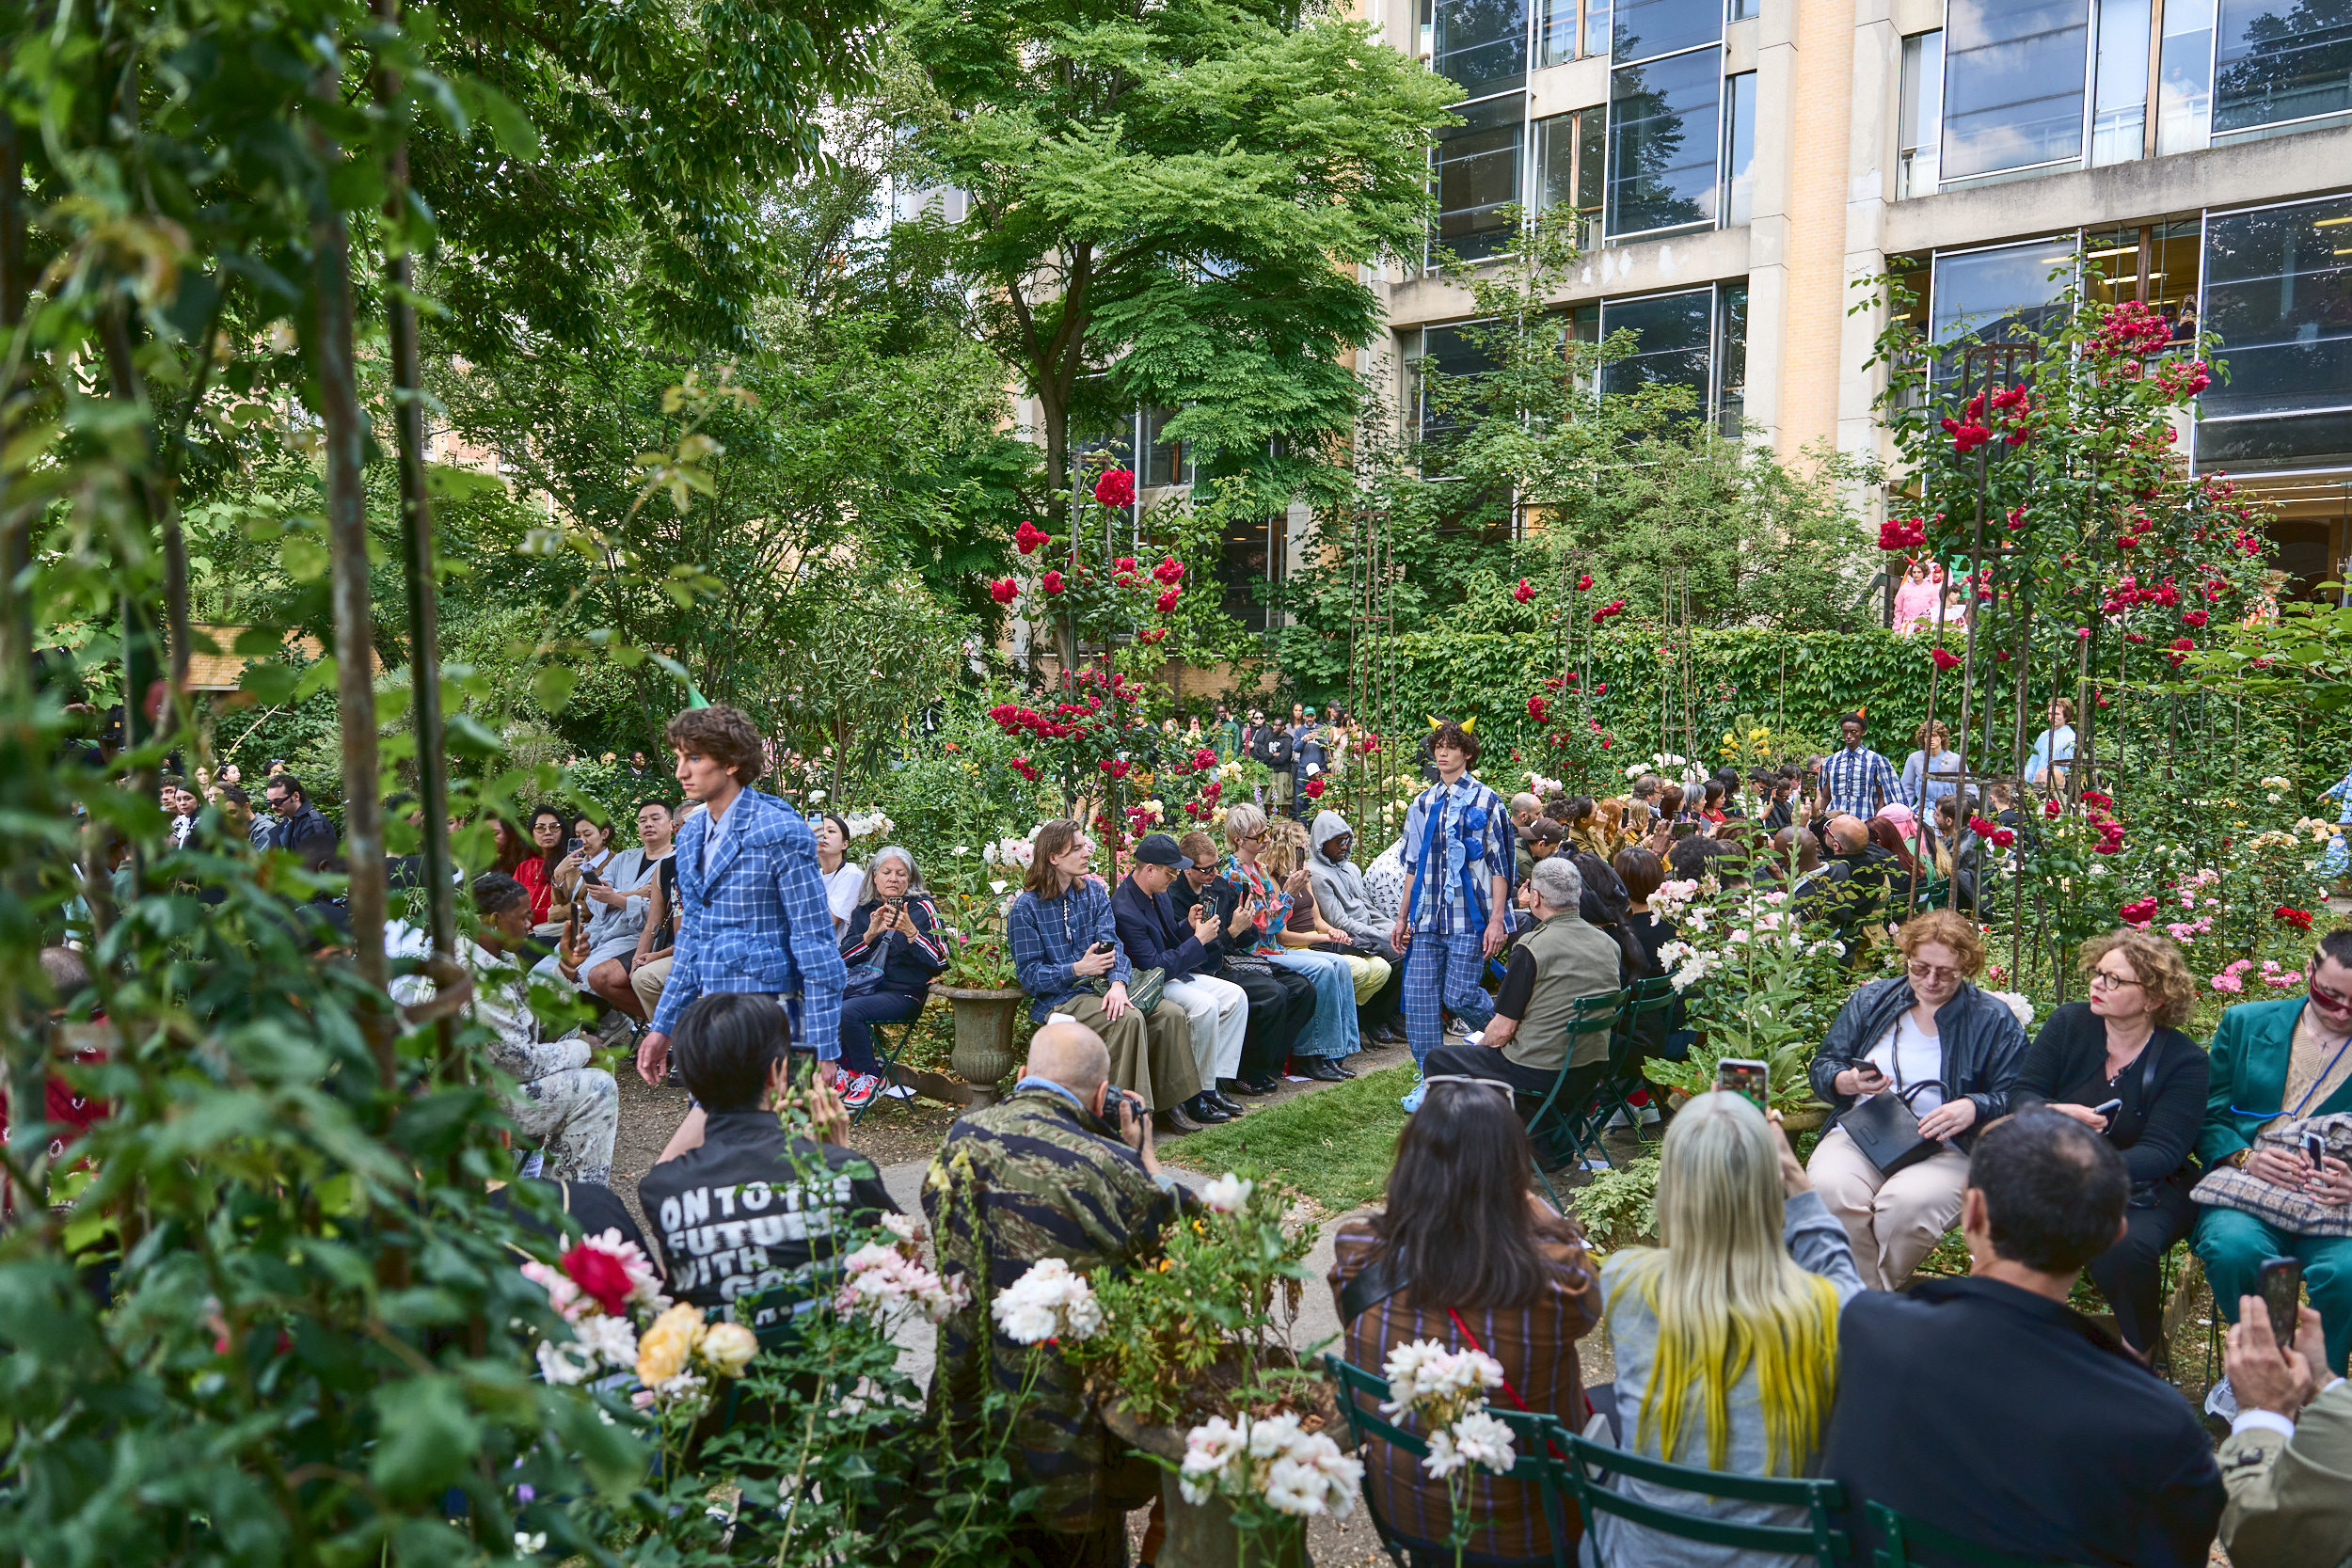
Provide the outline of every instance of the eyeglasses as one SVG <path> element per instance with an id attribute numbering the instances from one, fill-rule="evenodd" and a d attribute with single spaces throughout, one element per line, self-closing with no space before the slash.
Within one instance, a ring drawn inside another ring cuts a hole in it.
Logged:
<path id="1" fill-rule="evenodd" d="M 1952 967 L 1931 965 L 1916 961 L 1907 963 L 1907 972 L 1912 978 L 1922 980 L 1951 981 L 1963 978 L 1963 970 Z"/>
<path id="2" fill-rule="evenodd" d="M 1422 1079 L 1424 1088 L 1446 1084 L 1472 1085 L 1499 1091 L 1507 1098 L 1514 1097 L 1516 1092 L 1511 1085 L 1501 1081 L 1466 1075 L 1435 1075 Z"/>
<path id="3" fill-rule="evenodd" d="M 2136 988 L 2143 984 L 2136 978 L 2119 975 L 2105 969 L 2095 970 L 2090 978 L 2089 985 L 2092 990 L 2108 990 Z"/>

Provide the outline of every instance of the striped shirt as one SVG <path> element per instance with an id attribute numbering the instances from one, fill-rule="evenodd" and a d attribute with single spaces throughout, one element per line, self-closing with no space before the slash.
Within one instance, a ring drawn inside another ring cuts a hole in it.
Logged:
<path id="1" fill-rule="evenodd" d="M 1822 763 L 1821 777 L 1831 814 L 1849 814 L 1866 820 L 1874 816 L 1882 805 L 1904 800 L 1899 781 L 1886 758 L 1863 745 L 1831 753 Z"/>

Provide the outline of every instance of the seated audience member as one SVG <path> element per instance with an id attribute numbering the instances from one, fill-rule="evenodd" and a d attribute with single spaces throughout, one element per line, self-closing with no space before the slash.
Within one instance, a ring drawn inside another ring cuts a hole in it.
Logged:
<path id="1" fill-rule="evenodd" d="M 1529 830 L 1544 814 L 1542 800 L 1533 793 L 1522 791 L 1510 798 L 1509 814 L 1515 839 L 1515 879 L 1523 880 L 1532 863 L 1528 843 Z"/>
<path id="2" fill-rule="evenodd" d="M 1422 1102 L 1401 1132 L 1382 1211 L 1338 1227 L 1330 1276 L 1349 1363 L 1377 1372 L 1396 1346 L 1425 1338 L 1494 1356 L 1528 1410 L 1554 1415 L 1573 1431 L 1587 1415 L 1575 1343 L 1599 1321 L 1600 1297 L 1581 1232 L 1531 1192 L 1528 1141 L 1502 1086 L 1441 1076 L 1433 1059 Z M 1402 1536 L 1415 1564 L 1454 1564 L 1448 1487 L 1406 1453 L 1376 1441 L 1366 1450 L 1365 1497 L 1378 1516 Z M 1555 1546 L 1573 1555 L 1574 1539 L 1555 1542 L 1537 1488 L 1472 1467 L 1467 1502 L 1475 1523 L 1462 1560 L 1481 1564 L 1546 1564 Z M 1561 1522 L 1572 1537 L 1580 1531 L 1572 1505 Z"/>
<path id="3" fill-rule="evenodd" d="M 1277 1091 L 1293 1040 L 1311 1023 L 1316 1001 L 1313 983 L 1306 976 L 1250 956 L 1256 941 L 1256 905 L 1241 887 L 1219 875 L 1216 846 L 1207 833 L 1195 831 L 1179 841 L 1179 850 L 1191 863 L 1179 874 L 1183 890 L 1170 895 L 1187 908 L 1197 907 L 1219 920 L 1219 934 L 1210 945 L 1210 973 L 1241 987 L 1248 1001 L 1247 1030 L 1234 1078 L 1217 1084 L 1220 1094 L 1267 1095 Z"/>
<path id="4" fill-rule="evenodd" d="M 2222 1547 L 2240 1568 L 2334 1568 L 2352 1558 L 2352 1385 L 2326 1368 L 2321 1315 L 2308 1307 L 2300 1307 L 2293 1343 L 2280 1348 L 2262 1297 L 2246 1296 L 2225 1343 L 2225 1367 L 2240 1410 L 2217 1455 L 2229 1500 L 2219 1529 Z"/>
<path id="5" fill-rule="evenodd" d="M 843 962 L 855 989 L 844 995 L 839 1028 L 840 1091 L 844 1106 L 855 1111 L 883 1089 L 870 1025 L 879 1022 L 901 1022 L 919 1016 L 928 999 L 930 982 L 946 968 L 946 954 L 936 909 L 924 888 L 920 871 L 910 850 L 890 845 L 876 851 L 868 863 L 841 945 Z M 859 978 L 861 970 L 876 972 L 871 979 Z"/>
<path id="6" fill-rule="evenodd" d="M 1924 862 L 1911 836 L 1918 832 L 1915 824 L 1908 820 L 1909 809 L 1898 804 L 1884 808 L 1865 826 L 1872 846 L 1891 858 L 1887 870 L 1889 895 L 1881 911 L 1882 918 L 1895 922 L 1916 907 L 1919 893 L 1931 877 L 1931 862 Z M 1901 813 L 1906 820 L 1899 821 L 1887 814 Z"/>
<path id="7" fill-rule="evenodd" d="M 1020 986 L 1033 998 L 1032 1020 L 1042 1024 L 1059 1013 L 1100 1034 L 1111 1054 L 1111 1082 L 1134 1093 L 1183 1132 L 1200 1128 L 1183 1108 L 1201 1088 L 1191 1048 L 1189 1024 L 1184 1009 L 1163 996 L 1149 1017 L 1130 1005 L 1127 985 L 1133 966 L 1118 942 L 1109 892 L 1088 870 L 1094 846 L 1075 821 L 1057 819 L 1044 824 L 1034 840 L 1033 860 L 1007 916 L 1007 933 Z"/>
<path id="8" fill-rule="evenodd" d="M 1310 832 L 1312 849 L 1307 863 L 1317 913 L 1324 927 L 1344 933 L 1359 954 L 1378 958 L 1390 967 L 1390 979 L 1359 1020 L 1359 1032 L 1375 1044 L 1402 1043 L 1401 996 L 1404 958 L 1389 942 L 1394 922 L 1393 913 L 1383 914 L 1371 898 L 1364 873 L 1352 863 L 1353 831 L 1343 816 L 1327 809 L 1317 815 Z"/>
<path id="9" fill-rule="evenodd" d="M 2340 927 L 2321 937 L 2306 967 L 2306 995 L 2233 1006 L 2225 1012 L 2211 1045 L 2209 1102 L 2196 1151 L 2208 1172 L 2193 1242 L 2223 1315 L 2233 1320 L 2239 1299 L 2260 1293 L 2260 1266 L 2270 1257 L 2295 1257 L 2302 1260 L 2304 1284 L 2325 1324 L 2328 1366 L 2342 1370 L 2352 1343 L 2352 1238 L 2343 1234 L 2342 1215 L 2352 1199 L 2352 1151 L 2341 1120 L 2323 1130 L 2328 1148 L 2316 1169 L 2293 1132 L 2311 1120 L 2352 1113 L 2352 927 Z M 2238 1187 L 2231 1206 L 2217 1205 L 2215 1188 Z M 2241 1173 L 2234 1180 L 2217 1180 L 2220 1166 Z"/>
<path id="10" fill-rule="evenodd" d="M 516 961 L 532 937 L 531 895 L 516 879 L 492 871 L 475 879 L 471 893 L 482 926 L 478 940 L 460 939 L 457 958 L 474 971 L 474 998 L 468 1010 L 496 1037 L 489 1048 L 492 1065 L 517 1083 L 516 1092 L 504 1101 L 507 1114 L 526 1137 L 544 1141 L 548 1156 L 543 1175 L 608 1185 L 618 1118 L 618 1088 L 610 1071 L 590 1066 L 591 1044 L 576 1034 L 549 1040 L 528 1001 L 528 976 Z M 408 1005 L 431 995 L 431 980 L 409 975 L 394 983 L 395 1000 Z"/>
<path id="11" fill-rule="evenodd" d="M 1382 850 L 1364 870 L 1365 892 L 1375 911 L 1392 927 L 1401 909 L 1409 876 L 1404 863 L 1404 840 L 1401 834 Z"/>
<path id="12" fill-rule="evenodd" d="M 1499 1081 L 1518 1092 L 1539 1098 L 1550 1090 L 1565 1062 L 1571 1070 L 1558 1105 L 1563 1114 L 1575 1109 L 1605 1074 L 1611 1036 L 1608 1024 L 1572 1034 L 1570 1022 L 1578 998 L 1613 993 L 1618 990 L 1621 954 L 1615 942 L 1585 922 L 1577 911 L 1582 891 L 1581 876 L 1564 855 L 1539 862 L 1531 879 L 1536 925 L 1514 943 L 1506 974 L 1496 998 L 1495 1015 L 1479 1036 L 1464 1040 L 1446 1039 L 1430 1054 L 1425 1071 Z"/>
<path id="13" fill-rule="evenodd" d="M 675 944 L 682 921 L 677 888 L 677 858 L 674 848 L 677 832 L 691 813 L 671 812 L 663 802 L 648 801 L 641 811 L 641 824 L 648 808 L 662 804 L 668 818 L 663 832 L 672 847 L 655 862 L 653 889 L 637 947 L 630 960 L 629 982 L 648 1022 L 657 1014 L 675 958 Z"/>
<path id="14" fill-rule="evenodd" d="M 1007 1456 L 1015 1469 L 1010 1489 L 1041 1488 L 1029 1519 L 1008 1544 L 1005 1561 L 1020 1561 L 1025 1551 L 1046 1568 L 1126 1562 L 1126 1512 L 1159 1497 L 1161 1470 L 1146 1455 L 1128 1449 L 1105 1426 L 1076 1366 L 1051 1352 L 1040 1360 L 992 1324 L 987 1303 L 1044 1258 L 1059 1259 L 1077 1273 L 1138 1264 L 1156 1250 L 1163 1229 L 1180 1214 L 1176 1184 L 1162 1173 L 1153 1150 L 1148 1110 L 1109 1083 L 1110 1056 L 1101 1037 L 1084 1024 L 1053 1022 L 1033 1037 L 1025 1068 L 1009 1097 L 955 1121 L 922 1186 L 944 1275 L 965 1279 L 973 1300 L 940 1325 L 932 1394 L 953 1421 L 977 1435 L 985 1392 L 992 1385 L 1016 1412 Z"/>
<path id="15" fill-rule="evenodd" d="M 309 800 L 304 784 L 289 771 L 272 775 L 263 793 L 277 821 L 267 847 L 293 853 L 313 874 L 334 867 L 341 841 L 337 830 L 320 810 Z"/>
<path id="16" fill-rule="evenodd" d="M 1899 863 L 1894 855 L 1872 839 L 1867 822 L 1849 814 L 1831 816 L 1823 852 L 1846 866 L 1848 894 L 1842 917 L 1836 922 L 1850 930 L 1860 930 L 1895 897 Z"/>
<path id="17" fill-rule="evenodd" d="M 824 887 L 836 938 L 849 934 L 849 921 L 865 882 L 864 869 L 847 858 L 850 838 L 846 819 L 829 811 L 810 820 L 810 829 L 815 842 L 818 877 Z"/>
<path id="18" fill-rule="evenodd" d="M 1675 923 L 1653 914 L 1648 902 L 1664 883 L 1663 868 L 1655 853 L 1636 847 L 1619 850 L 1613 866 L 1629 895 L 1626 926 L 1643 951 L 1643 961 L 1633 977 L 1661 977 L 1665 972 L 1658 957 L 1660 949 L 1678 936 Z"/>
<path id="19" fill-rule="evenodd" d="M 1818 838 L 1807 828 L 1796 827 L 1781 830 L 1772 839 L 1774 866 L 1769 871 L 1770 881 L 1776 886 L 1785 879 L 1791 899 L 1790 907 L 1804 922 L 1836 926 L 1848 906 L 1849 896 L 1845 885 L 1851 873 L 1843 862 L 1823 859 Z"/>
<path id="20" fill-rule="evenodd" d="M 1305 1076 L 1336 1082 L 1356 1076 L 1340 1060 L 1360 1051 L 1360 1036 L 1357 1025 L 1354 969 L 1338 954 L 1320 952 L 1309 934 L 1289 929 L 1295 897 L 1263 863 L 1271 837 L 1265 816 L 1256 806 L 1244 802 L 1228 809 L 1222 829 L 1232 852 L 1222 868 L 1225 879 L 1256 903 L 1256 941 L 1248 950 L 1252 956 L 1304 975 L 1314 986 L 1317 1003 L 1311 1025 L 1291 1042 L 1292 1068 Z"/>
<path id="21" fill-rule="evenodd" d="M 2021 1062 L 2012 1099 L 2017 1107 L 2042 1102 L 2102 1135 L 2122 1157 L 2131 1184 L 2125 1236 L 2088 1263 L 2090 1276 L 2114 1311 L 2122 1340 L 2144 1357 L 2153 1354 L 2161 1337 L 2162 1258 L 2190 1231 L 2196 1213 L 2189 1193 L 2196 1177 L 2189 1156 L 2205 1111 L 2210 1064 L 2202 1048 L 2177 1028 L 2195 1009 L 2199 989 L 2177 945 L 2160 933 L 2120 928 L 2086 942 L 2078 954 L 2089 1000 L 2059 1006 L 2047 1019 Z"/>
<path id="22" fill-rule="evenodd" d="M 1831 1417 L 1820 1472 L 1843 1487 L 1856 1561 L 1867 1561 L 1881 1540 L 1863 1505 L 1872 1500 L 1925 1524 L 2026 1561 L 2133 1563 L 2138 1568 L 2203 1568 L 2225 1499 L 2220 1477 L 2198 1418 L 2179 1392 L 2065 1304 L 2079 1270 L 2122 1235 L 2129 1185 L 2122 1157 L 2097 1133 L 2047 1107 L 2031 1107 L 1986 1131 L 1970 1157 L 1961 1222 L 1972 1259 L 1969 1277 L 1923 1279 L 1907 1292 L 1867 1291 L 1848 1301 L 1839 1322 L 1838 1397 Z"/>
<path id="23" fill-rule="evenodd" d="M 589 912 L 584 929 L 588 953 L 579 967 L 579 986 L 642 1025 L 649 1017 L 629 981 L 629 968 L 638 950 L 659 875 L 656 863 L 671 850 L 669 813 L 664 803 L 648 800 L 637 811 L 639 847 L 609 852 L 600 865 L 583 862 L 577 886 Z M 580 827 L 591 826 L 592 818 L 581 817 Z"/>
<path id="24" fill-rule="evenodd" d="M 1782 1132 L 1744 1095 L 1717 1091 L 1696 1096 L 1666 1129 L 1655 1189 L 1659 1247 L 1619 1250 L 1602 1267 L 1602 1285 L 1615 1368 L 1611 1422 L 1618 1445 L 1636 1454 L 1690 1466 L 1757 1476 L 1814 1475 L 1836 1386 L 1838 1313 L 1862 1290 L 1844 1228 L 1822 1206 Z M 1596 1529 L 1603 1560 L 1732 1568 L 1794 1568 L 1802 1560 L 1661 1537 L 1625 1519 L 1603 1515 Z M 1611 1483 L 1627 1496 L 1673 1511 L 1751 1524 L 1804 1526 L 1804 1509 L 1704 1497 L 1618 1476 Z"/>
<path id="25" fill-rule="evenodd" d="M 671 1044 L 687 1088 L 707 1112 L 701 1143 L 662 1158 L 639 1182 L 639 1201 L 666 1266 L 669 1293 L 709 1309 L 779 1289 L 788 1300 L 762 1303 L 749 1326 L 762 1327 L 792 1314 L 797 1304 L 831 1297 L 844 1258 L 884 1213 L 898 1212 L 873 1164 L 844 1147 L 848 1121 L 831 1086 L 812 1076 L 805 1102 L 823 1141 L 787 1132 L 779 1123 L 777 1107 L 797 1096 L 790 1085 L 791 1044 L 787 1016 L 775 998 L 758 994 L 721 992 L 702 996 L 680 1015 Z"/>
<path id="26" fill-rule="evenodd" d="M 1243 988 L 1209 973 L 1216 958 L 1211 947 L 1228 928 L 1211 911 L 1191 921 L 1180 915 L 1170 891 L 1192 863 L 1168 834 L 1147 834 L 1135 847 L 1132 870 L 1111 895 L 1111 911 L 1121 946 L 1136 968 L 1162 970 L 1166 1001 L 1184 1013 L 1200 1089 L 1184 1107 L 1193 1118 L 1205 1124 L 1223 1123 L 1244 1110 L 1215 1086 L 1238 1073 L 1248 1021 L 1248 998 Z M 1248 925 L 1248 915 L 1237 910 L 1232 918 L 1234 934 Z"/>
<path id="27" fill-rule="evenodd" d="M 549 803 L 533 808 L 527 822 L 528 844 L 521 847 L 519 859 L 509 864 L 509 848 L 502 835 L 498 868 L 508 872 L 527 889 L 531 897 L 535 935 L 552 941 L 566 917 L 567 907 L 561 895 L 559 873 L 572 858 L 564 844 L 568 830 L 564 812 Z"/>
<path id="28" fill-rule="evenodd" d="M 1946 910 L 1916 915 L 1902 927 L 1897 942 L 1906 962 L 1906 974 L 1864 984 L 1840 1008 L 1810 1067 L 1815 1096 L 1836 1107 L 1836 1119 L 1816 1147 L 1808 1169 L 1824 1203 L 1848 1227 L 1860 1277 L 1873 1290 L 1896 1291 L 1959 1216 L 1976 1132 L 2007 1114 L 2026 1042 L 2014 1013 L 1969 982 L 1984 967 L 1984 947 L 1974 924 Z M 1916 1118 L 1918 1137 L 1944 1145 L 1935 1153 L 1884 1175 L 1841 1123 L 1880 1095 L 1891 1095 Z"/>
<path id="29" fill-rule="evenodd" d="M 1285 927 L 1285 940 L 1299 939 L 1313 944 L 1310 950 L 1342 958 L 1348 965 L 1355 1000 L 1359 1043 L 1366 1049 L 1376 1027 L 1387 1025 L 1393 1033 L 1401 1024 L 1402 964 L 1393 965 L 1378 952 L 1359 946 L 1349 932 L 1323 920 L 1307 863 L 1313 854 L 1285 841 L 1268 845 L 1263 860 L 1267 874 L 1279 881 L 1294 902 Z"/>

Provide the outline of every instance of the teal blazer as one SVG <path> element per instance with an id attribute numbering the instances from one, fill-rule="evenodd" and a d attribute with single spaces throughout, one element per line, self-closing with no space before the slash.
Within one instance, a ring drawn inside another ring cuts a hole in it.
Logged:
<path id="1" fill-rule="evenodd" d="M 2225 1011 L 2211 1046 L 2211 1085 L 2207 1114 L 2195 1148 L 2201 1162 L 2207 1169 L 2251 1144 L 2257 1132 L 2283 1111 L 2282 1101 L 2295 1028 L 2305 1002 L 2300 997 L 2235 1006 Z M 2352 1079 L 2327 1099 L 2305 1112 L 2305 1117 L 2352 1111 Z"/>

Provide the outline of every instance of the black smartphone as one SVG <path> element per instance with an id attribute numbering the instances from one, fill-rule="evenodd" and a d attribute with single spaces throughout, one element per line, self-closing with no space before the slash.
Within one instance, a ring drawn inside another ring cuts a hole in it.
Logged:
<path id="1" fill-rule="evenodd" d="M 1716 1088 L 1744 1095 L 1760 1110 L 1769 1110 L 1769 1064 L 1759 1059 L 1723 1058 L 1718 1061 L 1716 1071 Z"/>
<path id="2" fill-rule="evenodd" d="M 2261 1292 L 2267 1310 L 2278 1346 L 2283 1351 L 2293 1343 L 2297 1326 L 2303 1266 L 2298 1259 L 2277 1258 L 2265 1261 L 2260 1272 Z"/>
<path id="3" fill-rule="evenodd" d="M 599 886 L 603 885 L 601 879 L 595 870 L 583 866 L 580 871 L 580 878 L 583 883 L 589 886 Z"/>
<path id="4" fill-rule="evenodd" d="M 2315 1132 L 2306 1132 L 2302 1136 L 2301 1145 L 2305 1154 L 2312 1164 L 2315 1175 L 2325 1168 L 2322 1164 L 2328 1152 L 2328 1144 L 2325 1135 Z"/>
<path id="5" fill-rule="evenodd" d="M 2090 1108 L 2093 1114 L 2111 1117 L 2121 1110 L 2122 1102 L 2120 1098 L 2115 1098 Z"/>
<path id="6" fill-rule="evenodd" d="M 1113 952 L 1113 943 L 1107 941 L 1096 941 L 1088 950 L 1089 956 L 1097 956 Z"/>

